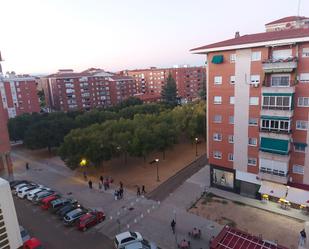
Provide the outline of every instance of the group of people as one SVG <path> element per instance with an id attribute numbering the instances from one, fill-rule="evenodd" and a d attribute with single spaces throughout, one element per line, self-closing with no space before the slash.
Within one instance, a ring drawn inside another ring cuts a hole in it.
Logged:
<path id="1" fill-rule="evenodd" d="M 114 196 L 115 200 L 119 200 L 123 198 L 124 189 L 123 188 L 123 184 L 120 180 L 119 186 L 120 184 L 119 189 L 116 189 L 114 193 Z"/>
<path id="2" fill-rule="evenodd" d="M 146 194 L 145 186 L 143 184 L 142 186 L 142 190 L 137 184 L 137 196 L 140 196 Z"/>
<path id="3" fill-rule="evenodd" d="M 99 182 L 98 185 L 99 190 L 102 190 L 104 188 L 105 191 L 109 189 L 110 188 L 110 184 L 113 183 L 113 179 L 110 177 L 106 177 L 100 176 Z M 93 183 L 91 179 L 88 181 L 88 185 L 91 190 L 93 187 Z M 85 179 L 87 179 L 87 175 L 85 173 L 84 175 Z"/>

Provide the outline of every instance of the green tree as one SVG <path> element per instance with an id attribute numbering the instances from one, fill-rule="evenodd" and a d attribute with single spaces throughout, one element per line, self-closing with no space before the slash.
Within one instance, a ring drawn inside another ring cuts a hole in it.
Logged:
<path id="1" fill-rule="evenodd" d="M 201 84 L 202 84 L 202 87 L 199 92 L 199 95 L 202 100 L 206 100 L 206 80 L 203 80 Z"/>
<path id="2" fill-rule="evenodd" d="M 42 108 L 46 107 L 46 102 L 45 97 L 44 90 L 39 90 L 37 93 L 37 94 L 39 98 L 40 103 L 40 107 Z"/>
<path id="3" fill-rule="evenodd" d="M 177 88 L 176 83 L 174 79 L 170 73 L 166 81 L 166 83 L 163 88 L 161 93 L 163 101 L 164 101 L 168 104 L 173 106 L 177 104 Z"/>

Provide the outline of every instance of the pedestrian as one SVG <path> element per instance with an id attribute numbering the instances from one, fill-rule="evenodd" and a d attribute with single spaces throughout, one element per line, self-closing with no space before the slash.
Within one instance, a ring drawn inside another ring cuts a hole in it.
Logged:
<path id="1" fill-rule="evenodd" d="M 142 185 L 142 194 L 146 194 L 145 187 L 145 185 Z"/>
<path id="2" fill-rule="evenodd" d="M 27 161 L 25 166 L 26 168 L 26 170 L 29 170 L 29 163 Z"/>
<path id="3" fill-rule="evenodd" d="M 114 196 L 115 200 L 118 200 L 118 196 L 119 194 L 117 190 L 114 191 Z"/>
<path id="4" fill-rule="evenodd" d="M 124 192 L 123 188 L 120 188 L 119 191 L 119 198 L 122 199 L 123 197 L 123 192 Z"/>
<path id="5" fill-rule="evenodd" d="M 140 188 L 141 187 L 137 186 L 137 196 L 140 196 L 141 194 Z"/>
<path id="6" fill-rule="evenodd" d="M 304 246 L 306 243 L 306 234 L 305 229 L 301 230 L 300 232 L 299 245 L 302 246 Z"/>
<path id="7" fill-rule="evenodd" d="M 87 181 L 87 174 L 85 170 L 83 173 L 84 180 Z"/>
<path id="8" fill-rule="evenodd" d="M 110 187 L 110 180 L 108 176 L 106 181 L 107 187 L 108 190 Z"/>
<path id="9" fill-rule="evenodd" d="M 175 230 L 176 224 L 175 220 L 173 219 L 171 223 L 171 227 L 173 232 L 173 234 L 175 234 Z"/>
<path id="10" fill-rule="evenodd" d="M 100 181 L 102 184 L 103 186 L 103 180 L 104 180 L 103 176 L 100 176 Z"/>
<path id="11" fill-rule="evenodd" d="M 119 182 L 120 186 L 120 189 L 123 189 L 123 184 L 120 180 L 120 184 Z"/>
<path id="12" fill-rule="evenodd" d="M 104 179 L 104 184 L 103 182 L 104 188 L 105 192 L 107 189 L 107 179 Z"/>
<path id="13" fill-rule="evenodd" d="M 99 191 L 103 190 L 102 189 L 102 184 L 100 180 L 98 184 L 99 188 Z"/>
<path id="14" fill-rule="evenodd" d="M 90 189 L 92 189 L 92 184 L 93 184 L 91 180 L 89 180 L 88 183 Z"/>

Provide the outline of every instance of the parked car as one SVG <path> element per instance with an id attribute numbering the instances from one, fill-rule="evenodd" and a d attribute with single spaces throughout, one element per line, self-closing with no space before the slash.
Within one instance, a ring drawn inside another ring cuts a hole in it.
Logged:
<path id="1" fill-rule="evenodd" d="M 17 195 L 18 197 L 23 199 L 23 198 L 27 197 L 26 196 L 31 190 L 36 189 L 37 189 L 37 186 L 35 186 L 29 185 L 25 187 L 20 189 L 17 193 Z"/>
<path id="2" fill-rule="evenodd" d="M 68 204 L 72 202 L 74 200 L 70 199 L 64 198 L 59 198 L 57 199 L 56 199 L 50 202 L 49 209 L 52 213 L 54 213 L 58 211 L 59 209 Z"/>
<path id="3" fill-rule="evenodd" d="M 43 187 L 40 187 L 36 188 L 27 193 L 27 199 L 31 201 L 32 201 L 35 196 L 39 193 L 43 191 L 49 190 L 51 189 Z"/>
<path id="4" fill-rule="evenodd" d="M 96 224 L 101 223 L 104 219 L 105 221 L 105 215 L 103 212 L 97 211 L 92 211 L 90 212 L 89 212 L 80 217 L 79 221 L 77 223 L 77 228 L 80 230 L 85 231 L 89 228 L 96 225 Z"/>
<path id="5" fill-rule="evenodd" d="M 48 196 L 41 200 L 41 208 L 44 210 L 48 210 L 50 206 L 50 203 L 55 200 L 60 198 L 60 196 L 56 194 L 55 194 Z"/>
<path id="6" fill-rule="evenodd" d="M 64 216 L 71 211 L 77 208 L 81 208 L 81 206 L 78 202 L 74 200 L 70 203 L 64 206 L 58 210 L 57 210 L 56 214 L 61 218 L 59 219 L 63 219 Z"/>
<path id="7" fill-rule="evenodd" d="M 27 186 L 31 184 L 32 183 L 27 183 L 23 182 L 25 183 L 21 183 L 13 187 L 12 192 L 12 193 L 16 195 L 18 191 L 22 188 Z"/>
<path id="8" fill-rule="evenodd" d="M 133 242 L 125 246 L 124 249 L 156 249 L 158 248 L 156 244 L 152 242 L 149 242 L 145 240 L 143 240 L 139 242 Z"/>
<path id="9" fill-rule="evenodd" d="M 31 238 L 28 232 L 24 227 L 20 226 L 19 225 L 20 231 L 20 232 L 23 243 L 27 241 Z"/>
<path id="10" fill-rule="evenodd" d="M 119 234 L 115 236 L 114 243 L 115 248 L 117 249 L 126 248 L 124 247 L 134 242 L 139 242 L 143 240 L 142 235 L 138 232 L 134 232 L 128 231 Z"/>
<path id="11" fill-rule="evenodd" d="M 55 192 L 53 191 L 43 191 L 39 193 L 33 198 L 32 202 L 36 204 L 40 204 L 40 201 L 45 198 L 51 195 L 55 194 Z"/>
<path id="12" fill-rule="evenodd" d="M 29 181 L 25 180 L 13 180 L 15 181 L 10 181 L 10 183 L 9 183 L 12 190 L 15 186 L 16 186 L 20 184 L 27 183 L 29 183 Z"/>
<path id="13" fill-rule="evenodd" d="M 44 248 L 41 243 L 37 238 L 31 238 L 30 240 L 26 241 L 23 245 L 23 249 L 44 249 Z"/>
<path id="14" fill-rule="evenodd" d="M 78 209 L 75 209 L 66 214 L 63 219 L 65 225 L 69 226 L 72 225 L 78 221 L 80 217 L 84 215 L 86 212 L 87 214 L 87 210 L 80 208 L 76 208 Z"/>

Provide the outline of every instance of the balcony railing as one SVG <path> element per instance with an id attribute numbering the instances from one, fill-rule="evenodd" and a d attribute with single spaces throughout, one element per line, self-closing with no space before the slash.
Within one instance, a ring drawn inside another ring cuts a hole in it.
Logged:
<path id="1" fill-rule="evenodd" d="M 286 184 L 287 184 L 289 175 L 288 173 L 284 174 L 280 173 L 268 172 L 266 170 L 260 169 L 260 171 L 259 175 L 261 179 L 262 180 L 266 180 L 279 183 Z"/>
<path id="2" fill-rule="evenodd" d="M 263 104 L 262 109 L 267 110 L 289 110 L 287 111 L 292 110 L 292 107 L 290 106 L 268 106 L 264 105 Z"/>
<path id="3" fill-rule="evenodd" d="M 278 82 L 280 83 L 276 82 L 275 83 L 270 80 L 264 80 L 262 84 L 263 86 L 268 87 L 284 87 L 295 86 L 298 82 L 297 80 L 293 80 Z"/>
<path id="4" fill-rule="evenodd" d="M 297 58 L 295 57 L 289 57 L 285 59 L 277 59 L 271 58 L 264 61 L 263 62 L 263 67 L 264 71 L 269 73 L 274 72 L 290 72 L 297 68 Z"/>
<path id="5" fill-rule="evenodd" d="M 268 132 L 275 133 L 284 134 L 288 134 L 292 133 L 292 130 L 291 129 L 289 130 L 284 129 L 268 128 L 261 127 L 260 130 L 260 132 Z"/>

